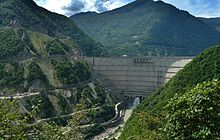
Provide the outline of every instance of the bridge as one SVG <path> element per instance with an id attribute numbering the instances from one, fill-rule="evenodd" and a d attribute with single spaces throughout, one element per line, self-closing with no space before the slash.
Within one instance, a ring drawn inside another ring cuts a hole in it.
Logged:
<path id="1" fill-rule="evenodd" d="M 139 96 L 144 97 L 149 95 L 157 90 L 173 77 L 179 70 L 184 69 L 182 68 L 194 58 L 192 57 L 157 57 L 135 58 L 123 57 L 119 58 L 103 57 L 89 57 L 87 58 L 83 58 L 91 67 L 95 76 L 109 89 L 117 89 L 118 92 L 124 96 L 135 97 Z"/>

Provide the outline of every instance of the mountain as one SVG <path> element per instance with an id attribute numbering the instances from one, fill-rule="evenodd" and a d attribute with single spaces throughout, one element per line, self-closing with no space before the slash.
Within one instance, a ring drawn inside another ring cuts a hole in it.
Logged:
<path id="1" fill-rule="evenodd" d="M 220 32 L 220 18 L 200 18 L 200 19 L 212 27 L 213 27 L 218 31 Z"/>
<path id="2" fill-rule="evenodd" d="M 63 131 L 63 127 L 68 127 L 67 125 L 73 116 L 77 114 L 76 108 L 80 105 L 84 107 L 79 109 L 78 111 L 85 110 L 85 120 L 81 120 L 80 125 L 87 125 L 83 132 L 83 136 L 88 139 L 105 130 L 102 124 L 115 117 L 114 103 L 118 102 L 118 99 L 106 92 L 105 88 L 100 83 L 95 80 L 91 74 L 91 70 L 87 63 L 72 56 L 79 57 L 78 48 L 74 41 L 70 38 L 61 38 L 53 37 L 37 32 L 24 29 L 12 28 L 0 28 L 0 99 L 0 105 L 6 105 L 0 108 L 1 112 L 8 109 L 5 106 L 9 106 L 14 110 L 18 106 L 20 118 L 24 121 L 28 121 L 24 132 L 22 128 L 22 134 L 27 132 L 31 133 L 35 130 L 43 131 L 39 127 L 47 122 L 52 122 L 57 124 L 57 129 Z M 14 103 L 19 103 L 12 107 L 6 104 L 7 102 L 3 99 L 9 99 Z M 24 116 L 31 117 L 33 112 L 34 117 L 33 119 L 23 120 Z M 7 129 L 9 124 L 13 124 L 10 126 L 14 128 L 14 123 L 7 123 Z M 37 132 L 36 136 L 38 139 L 42 139 Z M 14 132 L 10 131 L 8 132 L 14 137 Z M 7 130 L 1 127 L 2 132 L 3 131 Z M 12 122 L 15 120 L 7 120 Z M 3 124 L 3 123 L 0 119 L 0 123 Z M 32 107 L 37 107 L 37 111 L 36 109 Z"/>
<path id="3" fill-rule="evenodd" d="M 120 139 L 125 140 L 131 137 L 134 139 L 157 139 L 163 136 L 161 134 L 160 128 L 164 125 L 168 110 L 164 109 L 171 100 L 173 98 L 177 96 L 180 97 L 184 95 L 186 91 L 190 91 L 193 88 L 198 84 L 220 78 L 220 46 L 216 46 L 206 50 L 201 54 L 195 58 L 188 64 L 184 68 L 184 69 L 178 72 L 177 75 L 172 78 L 168 83 L 152 96 L 146 98 L 138 107 L 134 112 L 129 120 L 126 124 L 123 131 Z M 178 101 L 180 100 L 175 100 Z M 211 118 L 206 118 L 209 119 Z"/>
<path id="4" fill-rule="evenodd" d="M 62 131 L 62 137 L 75 138 L 75 135 L 71 135 L 65 131 L 70 129 L 69 123 L 73 118 L 82 112 L 84 115 L 77 124 L 86 126 L 80 132 L 86 138 L 90 138 L 104 130 L 103 124 L 109 120 L 115 117 L 115 112 L 114 105 L 120 100 L 106 92 L 105 88 L 93 78 L 91 70 L 87 63 L 80 59 L 82 55 L 91 56 L 102 56 L 107 53 L 101 44 L 94 41 L 86 35 L 67 17 L 50 12 L 38 6 L 31 0 L 0 0 L 0 105 L 0 111 L 6 114 L 1 114 L 2 118 L 6 117 L 8 121 L 5 124 L 5 119 L 0 121 L 1 126 L 0 131 L 3 132 L 0 137 L 4 139 L 16 139 L 23 134 L 28 134 L 19 139 L 53 139 L 46 137 L 42 137 L 42 133 L 46 133 L 42 127 L 48 123 L 48 127 L 52 127 L 56 126 L 56 130 Z M 17 128 L 15 125 L 22 128 L 19 133 L 10 130 L 7 128 Z M 72 129 L 77 129 L 78 125 L 72 124 Z M 63 134 L 64 130 L 67 137 Z M 26 122 L 21 124 L 17 122 Z"/>
<path id="5" fill-rule="evenodd" d="M 120 8 L 102 13 L 98 13 L 90 12 L 77 14 L 70 17 L 79 27 L 81 29 L 91 37 L 95 39 L 105 45 L 112 55 L 120 56 L 124 54 L 133 56 L 142 55 L 159 55 L 164 56 L 168 55 L 173 56 L 192 55 L 196 55 L 209 46 L 220 43 L 220 34 L 216 30 L 209 26 L 199 19 L 191 15 L 187 11 L 182 11 L 169 4 L 167 4 L 161 1 L 145 0 L 138 0 Z"/>
<path id="6" fill-rule="evenodd" d="M 63 58 L 69 58 L 72 56 L 78 56 L 76 44 L 70 39 L 69 40 L 65 38 L 60 39 L 53 37 L 40 33 L 22 29 L 0 29 L 0 53 L 1 51 L 0 60 L 1 58 L 0 65 L 1 65 L 0 72 L 1 73 L 0 80 L 0 85 L 1 89 L 0 91 L 8 93 L 20 92 L 29 90 L 30 91 L 40 90 L 40 88 L 57 88 L 62 87 L 66 84 L 73 84 L 73 82 L 62 82 L 62 77 L 58 78 L 59 74 L 56 69 L 55 64 L 53 66 L 52 61 L 61 61 L 64 68 L 65 64 L 72 65 L 67 61 L 71 61 Z M 81 67 L 85 71 L 89 72 L 89 68 L 83 63 Z M 68 77 L 75 72 L 71 72 L 76 68 L 72 68 L 74 69 L 68 73 L 69 75 L 63 75 L 63 77 Z M 82 79 L 77 81 L 83 81 L 83 74 Z M 15 89 L 11 92 L 10 89 Z M 71 69 L 67 67 L 66 70 Z M 86 79 L 89 79 L 88 75 Z"/>
<path id="7" fill-rule="evenodd" d="M 32 0 L 1 0 L 0 3 L 0 27 L 5 28 L 24 28 L 28 30 L 35 31 L 46 34 L 53 37 L 63 38 L 67 37 L 71 37 L 80 49 L 81 49 L 83 54 L 89 56 L 97 56 L 104 55 L 107 53 L 106 52 L 101 44 L 96 42 L 90 38 L 81 31 L 75 24 L 75 23 L 70 20 L 66 17 L 65 16 L 54 13 L 51 12 L 41 7 L 37 6 L 37 4 Z"/>

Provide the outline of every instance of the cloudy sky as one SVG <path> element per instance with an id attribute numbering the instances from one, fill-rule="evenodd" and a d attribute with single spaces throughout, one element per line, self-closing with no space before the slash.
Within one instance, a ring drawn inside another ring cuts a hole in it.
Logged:
<path id="1" fill-rule="evenodd" d="M 37 4 L 51 11 L 59 13 L 68 16 L 72 15 L 76 13 L 90 11 L 102 12 L 120 7 L 133 1 L 135 0 L 34 0 Z M 192 14 L 196 16 L 205 17 L 220 17 L 220 0 L 163 0 L 164 2 L 169 3 L 174 5 L 180 9 L 188 11 Z"/>

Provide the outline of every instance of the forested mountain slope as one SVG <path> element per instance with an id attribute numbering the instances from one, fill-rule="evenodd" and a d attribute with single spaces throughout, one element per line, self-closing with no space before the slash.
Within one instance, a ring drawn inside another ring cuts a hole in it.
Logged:
<path id="1" fill-rule="evenodd" d="M 118 99 L 106 92 L 105 88 L 93 78 L 91 70 L 88 64 L 81 59 L 82 56 L 102 56 L 106 55 L 106 51 L 101 44 L 94 41 L 86 35 L 67 17 L 50 12 L 38 6 L 31 0 L 0 0 L 0 105 L 1 103 L 0 112 L 0 126 L 0 139 L 59 139 L 68 139 L 76 137 L 72 130 L 78 130 L 79 126 L 83 126 L 83 130 L 80 129 L 80 138 L 89 138 L 105 130 L 102 125 L 115 116 L 115 104 L 119 102 Z M 82 112 L 84 117 L 78 119 L 76 124 L 72 124 L 75 117 L 79 117 Z M 55 130 L 54 134 L 50 133 Z"/>
<path id="2" fill-rule="evenodd" d="M 213 27 L 218 31 L 220 32 L 220 18 L 199 18 L 209 25 Z"/>
<path id="3" fill-rule="evenodd" d="M 161 1 L 154 2 L 153 0 L 136 0 L 136 1 L 117 9 L 98 14 L 98 13 L 91 12 L 76 14 L 70 18 L 84 31 L 89 35 L 106 46 L 110 51 L 112 55 L 120 56 L 124 54 L 131 55 L 131 56 L 144 55 L 164 56 L 168 55 L 175 56 L 183 56 L 196 55 L 206 48 L 212 45 L 220 43 L 220 34 L 213 28 L 204 23 L 203 21 L 191 15 L 187 11 L 182 11 L 169 4 L 167 4 Z"/>
<path id="4" fill-rule="evenodd" d="M 50 127 L 56 126 L 56 128 L 63 132 L 62 127 L 68 127 L 67 125 L 72 118 L 80 111 L 85 110 L 85 121 L 81 117 L 79 125 L 84 125 L 88 126 L 83 129 L 83 137 L 87 137 L 90 138 L 104 130 L 100 123 L 106 122 L 115 116 L 114 104 L 119 101 L 118 99 L 106 92 L 105 87 L 104 87 L 92 77 L 91 70 L 87 63 L 79 59 L 78 48 L 75 42 L 70 38 L 62 38 L 52 37 L 41 33 L 23 29 L 10 28 L 8 29 L 0 29 L 0 100 L 0 104 L 4 104 L 0 108 L 1 112 L 0 115 L 4 118 L 1 113 L 8 108 L 4 108 L 10 102 L 5 102 L 9 99 L 14 106 L 10 108 L 10 113 L 18 108 L 20 109 L 19 116 L 22 118 L 15 118 L 24 121 L 25 116 L 30 117 L 30 114 L 34 116 L 31 120 L 27 120 L 26 124 L 20 127 L 25 127 L 25 130 L 20 130 L 24 133 L 33 133 L 29 131 L 35 131 L 30 126 L 42 132 L 42 129 L 37 128 L 40 127 L 48 122 L 53 123 Z M 1 119 L 0 122 L 1 126 L 0 130 L 8 133 L 9 136 L 17 136 L 16 132 L 7 131 Z M 0 138 L 5 138 L 6 134 L 0 134 Z M 77 110 L 75 109 L 80 105 L 84 107 Z M 40 134 L 36 134 L 36 137 L 41 139 Z M 8 128 L 8 122 L 13 122 L 14 120 L 9 119 L 7 123 Z M 78 126 L 74 126 L 70 129 L 76 129 Z M 89 133 L 94 131 L 95 128 L 96 133 Z M 90 128 L 90 124 L 94 124 Z M 9 123 L 13 125 L 15 123 Z M 47 133 L 43 131 L 42 133 Z M 55 137 L 54 135 L 50 137 Z"/>
<path id="5" fill-rule="evenodd" d="M 107 53 L 106 52 L 101 44 L 94 41 L 86 35 L 75 25 L 75 23 L 70 20 L 66 17 L 65 16 L 54 13 L 51 12 L 41 7 L 37 6 L 35 2 L 32 0 L 1 0 L 0 3 L 0 27 L 7 28 L 24 28 L 28 30 L 40 32 L 46 34 L 50 36 L 61 38 L 67 37 L 71 37 L 77 45 L 82 51 L 83 54 L 89 56 L 93 56 L 91 55 L 97 56 L 104 55 Z"/>

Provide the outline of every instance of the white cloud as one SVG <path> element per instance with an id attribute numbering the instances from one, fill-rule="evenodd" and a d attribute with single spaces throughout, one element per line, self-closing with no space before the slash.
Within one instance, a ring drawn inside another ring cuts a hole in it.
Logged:
<path id="1" fill-rule="evenodd" d="M 51 11 L 61 14 L 65 15 L 70 16 L 76 13 L 90 11 L 98 12 L 102 12 L 120 7 L 134 0 L 34 0 L 37 4 Z"/>
<path id="2" fill-rule="evenodd" d="M 70 5 L 71 1 L 72 0 L 35 0 L 35 1 L 38 5 L 43 7 L 51 11 L 61 14 L 65 14 L 65 10 L 63 10 L 63 7 Z"/>
<path id="3" fill-rule="evenodd" d="M 107 9 L 111 10 L 115 9 L 124 5 L 125 3 L 121 1 L 116 1 L 118 0 L 114 1 L 109 1 L 105 3 L 105 5 L 107 8 Z"/>

